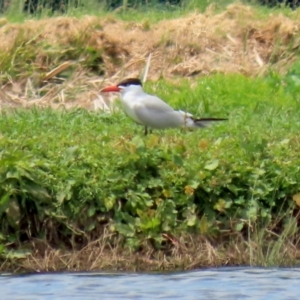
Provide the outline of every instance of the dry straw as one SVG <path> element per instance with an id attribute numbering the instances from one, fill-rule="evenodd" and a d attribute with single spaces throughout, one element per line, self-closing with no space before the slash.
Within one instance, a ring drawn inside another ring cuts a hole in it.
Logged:
<path id="1" fill-rule="evenodd" d="M 93 110 L 98 109 L 110 111 L 115 98 L 103 98 L 98 92 L 104 84 L 116 82 L 125 77 L 131 76 L 138 77 L 147 60 L 147 64 L 142 79 L 155 80 L 161 77 L 172 79 L 184 77 L 193 78 L 218 72 L 227 73 L 239 73 L 249 76 L 264 75 L 271 65 L 279 72 L 284 72 L 290 64 L 294 62 L 300 39 L 299 33 L 300 23 L 296 15 L 292 18 L 281 15 L 271 15 L 267 18 L 260 18 L 255 8 L 239 4 L 229 6 L 223 13 L 215 13 L 213 5 L 204 13 L 195 13 L 176 19 L 162 21 L 147 28 L 142 23 L 126 22 L 111 18 L 101 19 L 90 16 L 80 19 L 65 17 L 28 21 L 23 24 L 12 24 L 3 22 L 0 31 L 1 42 L 0 49 L 3 59 L 0 63 L 2 73 L 0 78 L 3 84 L 0 95 L 0 108 L 21 106 L 26 107 L 33 105 L 70 108 L 75 106 Z"/>

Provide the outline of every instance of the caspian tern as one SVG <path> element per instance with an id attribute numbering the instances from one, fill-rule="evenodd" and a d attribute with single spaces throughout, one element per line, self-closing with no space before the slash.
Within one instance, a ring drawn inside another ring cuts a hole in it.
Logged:
<path id="1" fill-rule="evenodd" d="M 104 88 L 99 92 L 119 92 L 121 95 L 121 100 L 124 112 L 130 118 L 137 123 L 145 126 L 145 136 L 148 132 L 148 127 L 152 129 L 160 129 L 184 127 L 191 128 L 202 128 L 207 126 L 211 123 L 217 121 L 223 121 L 228 119 L 222 118 L 200 118 L 198 119 L 194 118 L 192 114 L 179 110 L 175 110 L 161 99 L 153 95 L 149 95 L 143 91 L 142 84 L 140 80 L 136 78 L 128 78 L 115 85 Z"/>

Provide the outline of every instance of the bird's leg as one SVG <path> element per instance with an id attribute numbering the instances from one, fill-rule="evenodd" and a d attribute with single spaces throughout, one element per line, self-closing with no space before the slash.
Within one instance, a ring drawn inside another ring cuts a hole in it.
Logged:
<path id="1" fill-rule="evenodd" d="M 188 131 L 187 123 L 187 119 L 188 117 L 186 113 L 185 112 L 184 119 L 184 126 L 183 131 L 186 132 Z"/>
<path id="2" fill-rule="evenodd" d="M 146 125 L 145 128 L 144 132 L 145 136 L 148 134 L 148 129 Z"/>

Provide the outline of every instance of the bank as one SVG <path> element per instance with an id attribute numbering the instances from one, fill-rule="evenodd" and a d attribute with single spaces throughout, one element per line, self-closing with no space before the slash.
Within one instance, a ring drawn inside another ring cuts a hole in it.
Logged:
<path id="1" fill-rule="evenodd" d="M 299 258 L 298 208 L 299 204 L 299 100 L 298 23 L 291 17 L 277 15 L 261 20 L 257 19 L 257 12 L 248 6 L 236 5 L 221 13 L 208 12 L 161 22 L 159 26 L 150 29 L 121 21 L 103 21 L 102 27 L 97 27 L 100 21 L 92 17 L 80 19 L 60 17 L 50 20 L 31 20 L 22 25 L 5 23 L 0 29 L 3 38 L 1 83 L 0 156 L 1 271 L 32 272 L 72 270 L 169 270 L 228 265 L 297 266 Z M 129 76 L 141 76 L 149 56 L 149 49 L 153 50 L 144 90 L 158 95 L 177 109 L 182 109 L 203 117 L 228 117 L 228 121 L 200 131 L 168 130 L 143 136 L 142 129 L 123 114 L 115 98 L 99 98 L 99 91 L 104 84 Z M 162 39 L 164 30 L 169 29 L 180 23 L 190 39 L 169 30 L 169 37 Z M 121 34 L 112 40 L 113 32 L 121 28 L 128 34 L 133 52 L 129 52 Z M 100 101 L 111 101 L 113 107 L 103 111 L 96 105 Z M 144 43 L 138 48 L 139 37 L 143 38 L 150 34 L 149 44 Z M 204 44 L 190 44 L 190 40 L 202 38 Z M 202 20 L 207 20 L 210 30 L 204 31 Z M 42 24 L 43 28 L 38 35 L 32 29 Z M 227 32 L 219 32 L 222 19 Z M 120 73 L 122 63 L 126 64 Z"/>

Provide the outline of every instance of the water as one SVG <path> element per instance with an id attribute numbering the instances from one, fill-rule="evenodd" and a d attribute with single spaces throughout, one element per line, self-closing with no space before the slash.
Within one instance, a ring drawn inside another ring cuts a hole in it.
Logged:
<path id="1" fill-rule="evenodd" d="M 163 299 L 171 300 L 179 299 L 192 300 L 207 299 L 211 300 L 218 299 L 227 300 L 242 299 L 279 299 L 300 300 L 300 268 L 282 269 L 238 268 L 217 268 L 190 272 L 162 274 L 122 274 L 100 273 L 76 273 L 42 274 L 15 276 L 4 275 L 0 276 L 0 284 L 1 288 L 0 299 L 19 300 L 56 299 L 86 299 L 99 299 L 103 300 L 132 299 L 146 300 Z"/>

